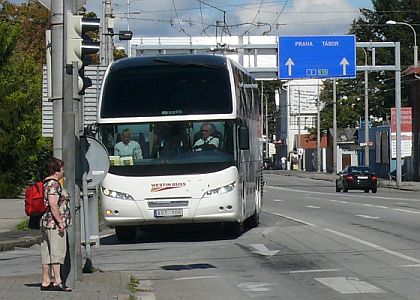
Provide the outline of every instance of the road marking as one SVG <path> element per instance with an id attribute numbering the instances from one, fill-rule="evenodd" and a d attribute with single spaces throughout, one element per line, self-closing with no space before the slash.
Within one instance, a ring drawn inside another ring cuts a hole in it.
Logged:
<path id="1" fill-rule="evenodd" d="M 318 209 L 321 207 L 317 206 L 308 205 L 304 207 L 311 208 Z"/>
<path id="2" fill-rule="evenodd" d="M 346 201 L 344 201 L 340 200 L 330 199 L 329 201 L 331 202 L 342 203 L 346 204 L 350 202 Z"/>
<path id="3" fill-rule="evenodd" d="M 336 231 L 328 228 L 324 228 L 325 231 L 332 233 L 337 235 L 354 241 L 364 245 L 389 254 L 397 257 L 403 259 L 410 261 L 417 264 L 420 264 L 420 260 L 401 253 L 388 249 L 370 242 L 366 241 L 360 239 L 347 234 Z"/>
<path id="4" fill-rule="evenodd" d="M 380 218 L 375 216 L 361 215 L 357 215 L 355 216 L 367 219 L 378 219 Z"/>
<path id="5" fill-rule="evenodd" d="M 290 274 L 294 274 L 309 273 L 313 273 L 330 272 L 335 272 L 340 270 L 338 269 L 314 269 L 312 270 L 299 270 L 291 271 L 281 272 L 279 273 Z"/>
<path id="6" fill-rule="evenodd" d="M 407 268 L 411 268 L 420 267 L 420 264 L 411 264 L 409 265 L 401 265 L 398 267 Z"/>
<path id="7" fill-rule="evenodd" d="M 301 193 L 302 193 L 303 191 L 305 196 L 310 195 L 307 193 L 313 194 L 326 195 L 337 196 L 337 193 L 330 193 L 311 191 L 301 190 L 286 188 L 285 187 L 269 186 L 268 185 L 264 188 L 271 189 L 284 190 Z M 415 202 L 420 202 L 420 200 L 416 199 L 402 198 L 395 198 L 379 196 L 371 196 L 371 199 L 375 199 L 394 200 L 399 200 Z M 357 198 L 361 198 L 366 199 L 366 196 L 356 195 L 358 194 L 350 195 L 346 194 L 346 199 Z"/>
<path id="8" fill-rule="evenodd" d="M 272 200 L 275 202 L 283 202 L 283 200 L 277 199 Z"/>
<path id="9" fill-rule="evenodd" d="M 374 205 L 370 204 L 362 204 L 363 206 L 370 207 L 374 207 Z"/>
<path id="10" fill-rule="evenodd" d="M 221 276 L 215 275 L 213 276 L 204 276 L 188 277 L 184 277 L 172 279 L 175 281 L 190 280 L 203 279 L 216 278 Z"/>
<path id="11" fill-rule="evenodd" d="M 384 206 L 374 206 L 378 208 L 388 209 L 388 207 Z"/>
<path id="12" fill-rule="evenodd" d="M 341 294 L 354 294 L 375 293 L 386 293 L 385 291 L 359 279 L 354 277 L 329 277 L 327 278 L 314 278 L 319 282 L 340 293 Z"/>
<path id="13" fill-rule="evenodd" d="M 276 283 L 270 283 L 252 282 L 243 282 L 245 283 L 240 283 L 236 285 L 245 292 L 268 292 L 272 290 L 271 286 L 274 286 L 278 284 Z"/>
<path id="14" fill-rule="evenodd" d="M 270 250 L 263 244 L 251 244 L 249 245 L 256 250 L 252 252 L 254 253 L 265 256 L 273 256 L 280 251 L 278 250 Z"/>
<path id="15" fill-rule="evenodd" d="M 265 210 L 263 210 L 263 212 L 274 215 L 289 219 L 293 221 L 301 223 L 305 225 L 316 227 L 317 226 L 311 223 L 307 222 L 294 218 L 284 215 L 277 213 L 270 212 Z"/>
<path id="16" fill-rule="evenodd" d="M 394 208 L 394 210 L 408 213 L 420 214 L 420 212 L 416 211 L 414 211 L 403 209 Z"/>

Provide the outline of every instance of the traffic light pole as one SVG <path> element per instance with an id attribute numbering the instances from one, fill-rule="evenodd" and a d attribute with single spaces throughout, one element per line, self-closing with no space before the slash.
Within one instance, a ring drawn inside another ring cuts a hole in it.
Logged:
<path id="1" fill-rule="evenodd" d="M 78 140 L 78 128 L 76 128 L 76 123 L 75 102 L 78 106 L 78 101 L 74 101 L 73 96 L 73 74 L 78 74 L 78 69 L 74 70 L 73 64 L 68 64 L 67 59 L 69 56 L 67 45 L 68 45 L 69 39 L 67 31 L 63 30 L 64 41 L 63 54 L 64 52 L 63 61 L 66 63 L 63 74 L 63 114 L 62 118 L 63 142 L 63 160 L 65 163 L 65 181 L 64 185 L 71 198 L 70 205 L 70 209 L 73 220 L 73 225 L 69 228 L 68 235 L 68 250 L 70 257 L 70 261 L 64 268 L 67 274 L 66 284 L 72 288 L 76 288 L 76 281 L 81 281 L 81 251 L 80 228 L 80 211 L 76 208 L 80 207 L 80 192 L 76 184 L 76 152 Z M 76 12 L 75 2 L 68 0 L 64 0 L 64 26 L 68 26 L 69 22 L 67 11 Z"/>

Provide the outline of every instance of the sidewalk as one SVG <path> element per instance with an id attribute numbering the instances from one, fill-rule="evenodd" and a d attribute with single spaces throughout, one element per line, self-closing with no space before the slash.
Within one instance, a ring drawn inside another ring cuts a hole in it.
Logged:
<path id="1" fill-rule="evenodd" d="M 0 299 L 10 300 L 33 299 L 58 299 L 62 300 L 71 299 L 90 300 L 90 299 L 105 300 L 129 300 L 131 294 L 135 297 L 130 299 L 138 299 L 135 294 L 130 291 L 128 287 L 130 280 L 128 273 L 118 272 L 96 272 L 91 274 L 83 274 L 82 281 L 77 281 L 75 289 L 71 292 L 62 292 L 40 291 L 41 278 L 41 274 L 18 276 L 0 277 Z"/>
<path id="2" fill-rule="evenodd" d="M 27 270 L 28 274 L 20 276 L 13 276 L 12 270 L 9 276 L 0 277 L 0 299 L 20 300 L 21 299 L 57 299 L 58 296 L 61 299 L 96 299 L 100 300 L 104 299 L 115 300 L 142 299 L 139 292 L 131 292 L 129 288 L 130 278 L 129 272 L 106 272 L 96 271 L 90 274 L 82 274 L 82 281 L 76 281 L 76 288 L 70 293 L 60 292 L 40 291 L 41 278 L 40 257 L 39 259 L 39 274 L 33 274 L 33 265 L 29 266 L 23 270 Z M 27 218 L 24 212 L 24 199 L 0 199 L 0 252 L 22 247 L 26 248 L 34 245 L 40 243 L 40 234 L 39 230 L 26 230 L 20 231 L 15 229 L 16 225 L 20 223 Z M 9 260 L 15 258 L 9 258 L 5 252 L 4 259 L 0 259 L 0 267 L 10 269 L 14 268 L 8 265 Z M 1 260 L 5 262 L 3 266 Z"/>

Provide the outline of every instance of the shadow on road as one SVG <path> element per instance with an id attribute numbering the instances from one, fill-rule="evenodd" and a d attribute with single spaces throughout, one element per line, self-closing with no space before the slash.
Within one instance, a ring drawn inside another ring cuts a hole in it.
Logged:
<path id="1" fill-rule="evenodd" d="M 177 224 L 175 225 L 169 225 L 147 226 L 139 227 L 137 230 L 136 240 L 129 242 L 123 242 L 128 244 L 147 243 L 172 242 L 196 242 L 211 241 L 235 239 L 236 237 L 225 233 L 224 224 Z M 100 239 L 101 245 L 123 244 L 119 242 L 114 233 L 114 235 L 107 236 Z M 246 221 L 244 227 L 244 233 L 250 229 L 250 227 Z"/>

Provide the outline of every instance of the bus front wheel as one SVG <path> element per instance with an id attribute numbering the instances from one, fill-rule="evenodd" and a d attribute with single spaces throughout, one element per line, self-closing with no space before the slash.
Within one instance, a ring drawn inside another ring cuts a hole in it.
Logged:
<path id="1" fill-rule="evenodd" d="M 224 234 L 228 236 L 229 237 L 234 237 L 234 238 L 238 237 L 242 235 L 244 229 L 243 224 L 243 222 L 226 222 L 228 223 L 224 223 Z"/>
<path id="2" fill-rule="evenodd" d="M 115 229 L 116 236 L 119 242 L 128 242 L 136 240 L 137 228 L 136 226 L 116 226 Z"/>

